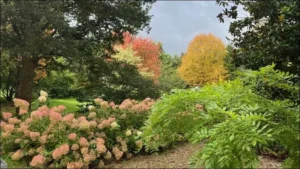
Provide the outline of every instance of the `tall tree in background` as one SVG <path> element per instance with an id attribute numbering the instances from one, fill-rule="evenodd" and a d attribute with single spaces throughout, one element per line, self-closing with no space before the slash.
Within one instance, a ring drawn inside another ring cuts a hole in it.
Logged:
<path id="1" fill-rule="evenodd" d="M 160 56 L 160 59 L 162 63 L 161 73 L 159 77 L 159 82 L 160 90 L 164 92 L 168 92 L 175 88 L 183 89 L 186 85 L 179 75 L 178 68 L 180 66 L 181 62 L 181 58 L 178 56 L 172 56 L 166 53 L 162 53 Z"/>
<path id="2" fill-rule="evenodd" d="M 227 17 L 235 19 L 237 18 L 237 6 L 242 5 L 245 11 L 249 12 L 249 16 L 242 18 L 242 19 L 231 22 L 229 31 L 233 37 L 232 41 L 233 45 L 237 48 L 233 61 L 236 67 L 243 65 L 247 68 L 258 70 L 261 67 L 272 64 L 273 61 L 276 65 L 276 69 L 296 74 L 300 71 L 300 13 L 300 1 L 290 0 L 280 1 L 276 0 L 260 1 L 236 0 L 232 0 L 231 3 L 225 1 L 217 0 L 217 4 L 224 6 L 226 8 L 218 16 L 221 22 L 224 22 L 224 17 Z"/>
<path id="3" fill-rule="evenodd" d="M 225 46 L 221 39 L 218 38 L 211 34 L 200 34 L 195 37 L 189 45 L 186 54 L 182 58 L 182 63 L 179 69 L 180 76 L 189 84 L 195 86 L 200 85 L 198 86 L 203 86 L 204 84 L 212 82 L 216 82 L 225 78 L 224 58 L 226 54 Z"/>
<path id="4" fill-rule="evenodd" d="M 38 65 L 38 61 L 43 58 L 47 60 L 53 59 L 53 56 L 62 56 L 68 59 L 73 60 L 80 57 L 89 57 L 93 55 L 96 49 L 107 50 L 112 51 L 112 44 L 123 40 L 123 32 L 127 31 L 135 35 L 140 29 L 149 28 L 150 17 L 148 13 L 153 1 L 128 1 L 124 0 L 112 1 L 68 1 L 58 0 L 54 1 L 34 0 L 30 1 L 24 0 L 1 0 L 1 48 L 9 51 L 9 57 L 21 57 L 22 66 L 19 81 L 20 82 L 16 97 L 26 100 L 31 103 L 33 83 L 35 75 L 35 70 Z"/>
<path id="5" fill-rule="evenodd" d="M 135 51 L 136 56 L 141 58 L 142 60 L 142 64 L 139 68 L 140 71 L 145 72 L 152 73 L 153 75 L 152 79 L 156 82 L 160 74 L 161 68 L 161 62 L 159 58 L 161 52 L 161 45 L 162 44 L 153 42 L 151 39 L 133 36 L 129 33 L 127 31 L 124 35 L 124 41 L 123 48 L 125 48 L 129 45 L 132 45 L 133 50 Z"/>

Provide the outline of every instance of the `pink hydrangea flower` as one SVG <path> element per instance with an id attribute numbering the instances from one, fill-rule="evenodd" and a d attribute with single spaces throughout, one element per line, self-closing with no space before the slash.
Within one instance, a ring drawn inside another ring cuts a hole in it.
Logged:
<path id="1" fill-rule="evenodd" d="M 2 116 L 4 119 L 8 119 L 12 117 L 13 116 L 12 113 L 8 112 L 4 112 L 3 111 Z"/>
<path id="2" fill-rule="evenodd" d="M 40 137 L 39 140 L 41 144 L 45 144 L 47 141 L 47 135 L 44 135 Z"/>
<path id="3" fill-rule="evenodd" d="M 10 136 L 10 132 L 1 132 L 1 137 L 4 138 L 8 138 Z"/>
<path id="4" fill-rule="evenodd" d="M 30 132 L 31 134 L 30 130 L 26 130 L 23 132 L 25 136 L 30 136 Z"/>
<path id="5" fill-rule="evenodd" d="M 115 116 L 112 115 L 112 116 L 108 118 L 108 121 L 111 123 L 115 121 Z"/>
<path id="6" fill-rule="evenodd" d="M 11 132 L 14 130 L 14 125 L 12 124 L 6 124 L 4 127 L 4 131 Z"/>
<path id="7" fill-rule="evenodd" d="M 52 122 L 59 121 L 62 119 L 62 115 L 60 113 L 56 112 L 50 112 L 50 119 Z"/>
<path id="8" fill-rule="evenodd" d="M 115 106 L 115 103 L 114 102 L 110 102 L 109 105 L 111 107 Z"/>
<path id="9" fill-rule="evenodd" d="M 88 140 L 86 138 L 82 137 L 79 139 L 79 145 L 83 147 L 85 147 L 89 146 Z"/>
<path id="10" fill-rule="evenodd" d="M 30 127 L 28 126 L 24 124 L 23 126 L 22 124 L 18 130 L 18 132 L 24 132 L 25 131 Z"/>
<path id="11" fill-rule="evenodd" d="M 104 144 L 105 142 L 106 141 L 102 138 L 96 138 L 97 145 L 98 144 Z"/>
<path id="12" fill-rule="evenodd" d="M 15 107 L 18 107 L 16 108 L 20 107 L 20 108 L 28 110 L 29 107 L 29 103 L 26 101 L 21 99 L 15 98 L 13 100 Z"/>
<path id="13" fill-rule="evenodd" d="M 40 135 L 40 133 L 38 132 L 30 132 L 29 137 L 30 135 L 30 137 L 33 141 L 37 140 Z"/>
<path id="14" fill-rule="evenodd" d="M 88 154 L 84 154 L 83 157 L 83 161 L 87 163 L 89 163 L 91 160 L 91 156 Z"/>
<path id="15" fill-rule="evenodd" d="M 99 129 L 103 129 L 109 127 L 110 125 L 110 121 L 108 120 L 103 120 L 98 126 Z"/>
<path id="16" fill-rule="evenodd" d="M 12 124 L 16 124 L 21 123 L 21 120 L 20 120 L 16 118 L 9 118 L 8 121 L 8 123 Z"/>
<path id="17" fill-rule="evenodd" d="M 96 105 L 100 105 L 103 100 L 104 99 L 96 98 L 95 97 L 94 102 Z"/>
<path id="18" fill-rule="evenodd" d="M 96 152 L 97 151 L 99 153 L 104 153 L 108 150 L 107 149 L 104 144 L 97 144 Z"/>
<path id="19" fill-rule="evenodd" d="M 59 105 L 57 108 L 59 113 L 61 113 L 65 111 L 66 109 L 66 107 L 62 105 Z"/>
<path id="20" fill-rule="evenodd" d="M 88 116 L 90 118 L 95 118 L 96 116 L 96 112 L 90 112 Z"/>
<path id="21" fill-rule="evenodd" d="M 61 158 L 63 154 L 62 150 L 59 148 L 57 148 L 53 151 L 52 155 L 53 159 L 55 159 L 56 160 Z"/>
<path id="22" fill-rule="evenodd" d="M 25 121 L 25 124 L 29 124 L 33 121 L 32 120 L 31 118 L 27 118 Z"/>
<path id="23" fill-rule="evenodd" d="M 74 144 L 71 146 L 71 150 L 75 151 L 79 149 L 79 145 L 78 144 Z"/>
<path id="24" fill-rule="evenodd" d="M 90 122 L 90 126 L 94 128 L 97 127 L 97 122 L 95 121 L 90 121 L 89 124 Z"/>
<path id="25" fill-rule="evenodd" d="M 41 103 L 45 103 L 47 101 L 47 97 L 43 96 L 39 96 L 41 97 L 38 97 L 38 101 Z"/>
<path id="26" fill-rule="evenodd" d="M 71 150 L 70 149 L 68 144 L 63 144 L 65 145 L 60 146 L 60 148 L 62 152 L 63 155 L 69 154 L 67 153 Z"/>
<path id="27" fill-rule="evenodd" d="M 25 109 L 20 109 L 19 111 L 19 115 L 23 115 L 28 113 L 29 112 Z"/>
<path id="28" fill-rule="evenodd" d="M 86 119 L 85 121 L 81 121 L 79 124 L 79 129 L 81 129 L 86 130 L 90 128 L 90 124 Z"/>
<path id="29" fill-rule="evenodd" d="M 110 151 L 107 151 L 106 156 L 105 154 L 104 159 L 109 160 L 112 158 L 112 155 Z"/>
<path id="30" fill-rule="evenodd" d="M 34 167 L 42 167 L 45 162 L 45 160 L 44 156 L 40 155 L 36 155 L 36 157 L 35 155 L 30 163 L 31 166 Z"/>
<path id="31" fill-rule="evenodd" d="M 64 116 L 62 120 L 63 121 L 70 123 L 72 123 L 73 119 L 74 119 L 74 115 L 72 114 L 68 114 Z"/>
<path id="32" fill-rule="evenodd" d="M 41 147 L 38 147 L 36 151 L 39 153 L 42 153 L 45 149 L 45 147 L 43 146 L 39 146 Z"/>
<path id="33" fill-rule="evenodd" d="M 7 123 L 3 121 L 1 121 L 0 124 L 1 128 L 3 128 Z"/>
<path id="34" fill-rule="evenodd" d="M 109 107 L 109 105 L 107 101 L 102 101 L 104 102 L 101 102 L 100 106 L 101 104 L 101 108 L 105 109 Z"/>
<path id="35" fill-rule="evenodd" d="M 72 141 L 76 140 L 77 135 L 75 134 L 77 133 L 73 133 L 69 134 L 68 139 L 70 140 L 74 140 Z"/>
<path id="36" fill-rule="evenodd" d="M 31 112 L 31 118 L 34 119 L 41 119 L 43 116 L 42 112 L 38 110 Z"/>
<path id="37" fill-rule="evenodd" d="M 45 105 L 44 105 L 40 107 L 36 110 L 43 111 L 49 111 L 49 108 Z"/>
<path id="38" fill-rule="evenodd" d="M 81 153 L 84 155 L 88 153 L 88 147 L 82 147 L 81 149 Z"/>
<path id="39" fill-rule="evenodd" d="M 78 118 L 78 122 L 87 121 L 86 117 L 85 116 L 81 116 Z"/>
<path id="40" fill-rule="evenodd" d="M 22 150 L 18 150 L 11 156 L 12 160 L 18 160 L 22 158 L 23 157 L 23 153 Z"/>

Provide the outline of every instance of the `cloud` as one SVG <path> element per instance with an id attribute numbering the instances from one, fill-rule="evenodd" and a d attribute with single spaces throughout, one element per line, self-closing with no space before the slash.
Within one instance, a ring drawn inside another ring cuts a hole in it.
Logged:
<path id="1" fill-rule="evenodd" d="M 229 21 L 225 21 L 225 23 L 220 23 L 216 16 L 221 12 L 223 8 L 217 5 L 215 1 L 158 1 L 153 4 L 150 14 L 153 15 L 150 25 L 152 28 L 149 35 L 145 32 L 140 32 L 139 35 L 145 37 L 149 37 L 155 41 L 162 42 L 164 50 L 168 53 L 180 55 L 182 52 L 186 52 L 188 44 L 192 40 L 195 35 L 202 33 L 211 33 L 218 37 L 222 39 L 225 44 L 229 43 L 226 39 L 229 35 L 228 31 L 229 25 Z"/>

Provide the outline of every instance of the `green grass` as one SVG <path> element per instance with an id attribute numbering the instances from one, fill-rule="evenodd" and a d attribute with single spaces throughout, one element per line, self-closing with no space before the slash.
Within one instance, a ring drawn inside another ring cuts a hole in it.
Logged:
<path id="1" fill-rule="evenodd" d="M 74 98 L 70 98 L 68 99 L 50 99 L 49 102 L 49 106 L 47 107 L 52 107 L 60 105 L 64 105 L 66 108 L 66 112 L 69 113 L 75 113 L 78 109 L 78 105 L 83 104 L 79 102 Z M 14 108 L 13 103 L 5 103 L 1 101 L 1 112 L 15 112 L 15 106 Z M 38 103 L 35 101 L 33 101 L 31 107 L 32 105 L 32 110 L 36 110 L 38 107 Z"/>
<path id="2" fill-rule="evenodd" d="M 49 102 L 49 106 L 47 107 L 52 107 L 60 105 L 62 105 L 66 107 L 66 112 L 69 113 L 73 113 L 77 111 L 78 109 L 78 105 L 82 104 L 80 103 L 74 98 L 70 98 L 68 99 L 50 99 Z M 38 104 L 36 101 L 32 103 L 32 110 L 33 110 L 37 109 L 38 105 Z"/>

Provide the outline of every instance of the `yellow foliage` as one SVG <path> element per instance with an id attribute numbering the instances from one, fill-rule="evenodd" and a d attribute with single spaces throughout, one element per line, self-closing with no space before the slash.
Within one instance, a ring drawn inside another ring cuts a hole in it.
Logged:
<path id="1" fill-rule="evenodd" d="M 217 82 L 221 80 L 225 79 L 226 71 L 224 65 L 224 58 L 226 54 L 226 49 L 224 44 L 221 39 L 218 38 L 211 34 L 200 34 L 195 37 L 189 45 L 186 54 L 182 58 L 182 63 L 179 69 L 179 73 L 182 78 L 189 84 L 195 86 L 202 86 L 207 83 Z"/>

